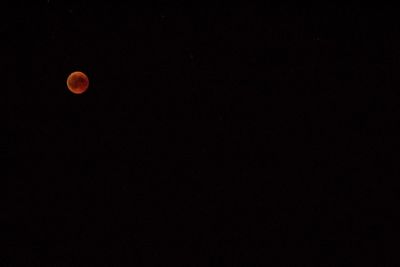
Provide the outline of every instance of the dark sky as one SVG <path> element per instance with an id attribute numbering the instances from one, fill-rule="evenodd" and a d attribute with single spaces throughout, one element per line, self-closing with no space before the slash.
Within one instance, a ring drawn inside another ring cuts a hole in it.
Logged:
<path id="1" fill-rule="evenodd" d="M 2 239 L 6 241 L 8 249 L 3 261 L 10 266 L 119 266 L 147 265 L 152 266 L 289 266 L 289 261 L 308 263 L 300 266 L 324 266 L 338 259 L 353 263 L 367 255 L 369 261 L 379 262 L 382 256 L 376 251 L 383 239 L 383 222 L 381 217 L 372 215 L 394 201 L 393 171 L 398 140 L 399 31 L 400 23 L 389 9 L 326 6 L 314 7 L 286 6 L 270 7 L 247 4 L 235 7 L 222 4 L 189 6 L 164 2 L 147 8 L 109 2 L 67 4 L 51 0 L 25 6 L 13 14 L 13 23 L 7 22 L 0 28 L 7 40 L 3 66 L 8 83 L 6 157 L 17 164 L 8 164 L 7 209 L 1 216 L 6 226 Z M 88 92 L 75 96 L 65 87 L 69 73 L 77 70 L 85 72 L 91 81 Z M 283 265 L 270 265 L 275 260 Z"/>

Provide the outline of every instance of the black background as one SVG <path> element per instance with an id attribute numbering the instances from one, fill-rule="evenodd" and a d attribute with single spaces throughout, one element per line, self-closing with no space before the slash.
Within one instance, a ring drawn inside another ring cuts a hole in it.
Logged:
<path id="1" fill-rule="evenodd" d="M 2 237 L 8 248 L 0 258 L 8 266 L 131 266 L 138 264 L 153 266 L 294 266 L 328 266 L 339 259 L 345 265 L 363 259 L 373 263 L 382 263 L 390 257 L 378 252 L 395 214 L 389 209 L 395 202 L 398 148 L 399 23 L 392 9 L 327 5 L 322 7 L 280 6 L 270 7 L 247 4 L 235 7 L 216 3 L 211 6 L 162 3 L 146 8 L 125 4 L 80 2 L 67 4 L 51 0 L 20 7 L 12 11 L 13 20 L 5 20 L 1 30 L 5 36 L 3 68 L 7 83 L 7 103 L 6 158 L 15 164 L 5 163 L 8 176 L 6 207 L 1 216 L 5 226 Z M 90 80 L 88 92 L 75 96 L 66 89 L 66 77 L 75 70 L 86 72 Z"/>

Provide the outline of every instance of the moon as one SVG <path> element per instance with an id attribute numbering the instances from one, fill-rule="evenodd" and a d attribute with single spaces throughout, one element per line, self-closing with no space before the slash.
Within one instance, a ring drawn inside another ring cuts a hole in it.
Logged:
<path id="1" fill-rule="evenodd" d="M 85 92 L 88 88 L 89 84 L 89 80 L 87 76 L 87 75 L 82 72 L 78 71 L 75 71 L 70 74 L 67 79 L 67 86 L 70 91 L 75 94 L 81 94 Z"/>

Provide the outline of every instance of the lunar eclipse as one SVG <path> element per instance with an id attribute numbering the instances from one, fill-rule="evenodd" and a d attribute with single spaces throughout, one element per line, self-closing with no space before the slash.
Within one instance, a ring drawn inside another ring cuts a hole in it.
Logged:
<path id="1" fill-rule="evenodd" d="M 67 81 L 67 86 L 70 91 L 75 94 L 81 94 L 85 92 L 88 88 L 89 84 L 89 80 L 87 76 L 83 72 L 77 71 L 75 71 L 68 76 Z"/>

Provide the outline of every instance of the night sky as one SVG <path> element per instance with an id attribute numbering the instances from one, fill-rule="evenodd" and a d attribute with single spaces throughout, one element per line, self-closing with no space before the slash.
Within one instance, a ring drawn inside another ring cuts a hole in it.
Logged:
<path id="1" fill-rule="evenodd" d="M 6 208 L 0 216 L 3 226 L 1 239 L 8 249 L 0 253 L 0 265 L 9 266 L 248 266 L 335 266 L 331 262 L 355 263 L 362 259 L 378 263 L 388 256 L 377 253 L 386 233 L 394 226 L 391 205 L 397 201 L 399 130 L 400 23 L 393 9 L 340 7 L 333 5 L 306 7 L 281 5 L 274 7 L 250 5 L 234 6 L 218 3 L 211 5 L 161 2 L 146 8 L 125 4 L 81 1 L 74 4 L 51 0 L 28 4 L 12 11 L 13 20 L 4 20 L 0 29 L 5 40 L 2 67 L 7 86 L 7 130 L 2 134 L 7 178 Z M 67 76 L 74 71 L 83 71 L 90 79 L 89 89 L 81 95 L 71 94 L 66 85 Z"/>

